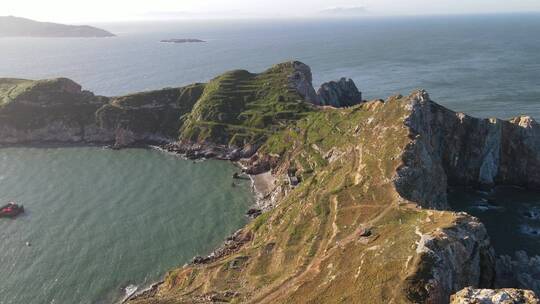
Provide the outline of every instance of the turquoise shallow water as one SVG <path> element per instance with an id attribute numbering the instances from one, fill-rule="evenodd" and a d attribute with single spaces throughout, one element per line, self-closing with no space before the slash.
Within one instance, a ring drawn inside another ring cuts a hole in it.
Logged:
<path id="1" fill-rule="evenodd" d="M 227 162 L 213 161 L 195 163 L 156 151 L 139 149 L 115 151 L 98 148 L 9 148 L 0 150 L 0 204 L 12 200 L 25 205 L 26 214 L 14 220 L 0 219 L 0 304 L 85 303 L 108 303 L 122 296 L 127 285 L 143 286 L 158 279 L 168 270 L 181 265 L 197 254 L 207 253 L 220 244 L 225 237 L 246 223 L 245 212 L 252 201 L 249 182 L 244 182 L 236 187 L 231 186 L 231 176 L 237 169 Z M 26 247 L 25 242 L 31 242 L 31 247 Z"/>

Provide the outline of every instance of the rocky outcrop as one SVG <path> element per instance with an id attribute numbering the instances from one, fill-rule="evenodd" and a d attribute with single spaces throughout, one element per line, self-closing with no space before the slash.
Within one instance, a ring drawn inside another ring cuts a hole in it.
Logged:
<path id="1" fill-rule="evenodd" d="M 506 289 L 493 290 L 489 289 L 475 289 L 468 287 L 453 295 L 451 299 L 451 304 L 538 304 L 540 301 L 534 292 L 528 290 Z"/>
<path id="2" fill-rule="evenodd" d="M 170 88 L 154 91 L 138 93 L 114 98 L 96 112 L 96 118 L 100 128 L 113 132 L 115 136 L 115 146 L 120 147 L 131 145 L 135 143 L 148 143 L 163 144 L 177 141 L 182 123 L 181 117 L 191 112 L 194 105 L 204 92 L 204 84 L 194 84 L 178 88 Z"/>
<path id="3" fill-rule="evenodd" d="M 322 84 L 317 93 L 320 106 L 321 105 L 326 105 L 336 107 L 347 107 L 351 106 L 356 105 L 362 102 L 362 95 L 356 86 L 352 79 L 341 78 L 339 81 L 333 81 Z"/>
<path id="4" fill-rule="evenodd" d="M 0 79 L 0 97 L 3 101 L 0 105 L 0 144 L 40 143 L 49 142 L 76 143 L 106 143 L 113 140 L 113 133 L 98 127 L 95 121 L 95 111 L 108 102 L 108 98 L 96 96 L 90 92 L 82 90 L 80 85 L 68 79 L 59 78 L 57 79 L 36 81 Z"/>
<path id="5" fill-rule="evenodd" d="M 526 252 L 522 251 L 516 252 L 514 258 L 507 255 L 498 256 L 496 264 L 496 272 L 497 274 L 495 282 L 495 287 L 499 288 L 508 287 L 512 287 L 533 290 L 535 293 L 540 294 L 540 256 L 529 257 Z"/>
<path id="6" fill-rule="evenodd" d="M 307 101 L 313 104 L 318 105 L 322 104 L 315 90 L 312 83 L 312 75 L 311 68 L 307 65 L 297 61 L 289 63 L 292 65 L 294 71 L 290 74 L 288 78 L 289 82 L 289 87 L 297 92 Z"/>
<path id="7" fill-rule="evenodd" d="M 295 71 L 289 75 L 289 87 L 297 92 L 307 101 L 315 105 L 339 107 L 347 107 L 362 103 L 362 95 L 352 79 L 342 78 L 340 80 L 323 83 L 316 93 L 312 83 L 312 73 L 310 67 L 298 61 L 290 63 Z"/>
<path id="8" fill-rule="evenodd" d="M 420 239 L 417 243 L 417 252 L 421 255 L 417 256 L 418 268 L 424 271 L 419 271 L 408 277 L 408 297 L 418 303 L 446 303 L 451 294 L 465 286 L 471 285 L 477 287 L 492 287 L 495 277 L 495 254 L 490 244 L 489 237 L 484 226 L 477 220 L 463 213 L 462 217 L 457 219 L 450 228 L 438 230 L 429 234 L 423 234 L 417 230 Z"/>
<path id="9" fill-rule="evenodd" d="M 412 200 L 421 202 L 425 207 L 446 208 L 446 184 L 481 187 L 492 187 L 496 185 L 515 185 L 536 189 L 540 188 L 540 127 L 535 121 L 527 117 L 516 118 L 509 121 L 494 119 L 480 119 L 451 111 L 433 102 L 425 91 L 418 91 L 410 96 L 412 113 L 405 123 L 410 127 L 413 140 L 404 156 L 404 165 L 399 169 L 396 184 L 404 196 Z"/>

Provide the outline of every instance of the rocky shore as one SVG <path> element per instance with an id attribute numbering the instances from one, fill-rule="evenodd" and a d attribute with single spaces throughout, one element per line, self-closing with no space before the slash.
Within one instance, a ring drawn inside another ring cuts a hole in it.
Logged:
<path id="1" fill-rule="evenodd" d="M 67 79 L 36 81 L 0 78 L 0 145 L 50 143 L 111 145 L 116 148 L 153 144 L 168 152 L 180 154 L 190 159 L 210 158 L 234 161 L 251 177 L 258 202 L 251 214 L 255 219 L 226 240 L 224 244 L 209 255 L 195 257 L 191 263 L 169 272 L 163 281 L 129 299 L 129 303 L 211 303 L 216 301 L 246 303 L 293 303 L 346 301 L 352 303 L 450 303 L 467 303 L 486 298 L 495 303 L 508 296 L 532 300 L 535 296 L 527 291 L 490 290 L 505 288 L 538 289 L 536 279 L 537 258 L 519 254 L 514 258 L 496 256 L 484 225 L 468 214 L 452 212 L 447 201 L 448 186 L 465 186 L 483 189 L 500 185 L 515 185 L 531 189 L 540 188 L 540 127 L 532 118 L 524 116 L 505 121 L 497 119 L 480 119 L 454 112 L 435 103 L 425 91 L 419 89 L 408 96 L 396 95 L 385 100 L 363 101 L 355 83 L 346 79 L 323 84 L 318 92 L 313 87 L 310 67 L 298 61 L 275 65 L 263 73 L 255 74 L 242 70 L 228 72 L 206 83 L 116 97 L 96 96 Z"/>

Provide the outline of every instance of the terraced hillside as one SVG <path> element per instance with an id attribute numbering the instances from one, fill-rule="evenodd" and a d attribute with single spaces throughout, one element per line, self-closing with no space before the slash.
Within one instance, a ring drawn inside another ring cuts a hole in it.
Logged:
<path id="1" fill-rule="evenodd" d="M 118 147 L 136 144 L 161 143 L 173 143 L 180 140 L 183 146 L 203 144 L 226 146 L 230 150 L 263 143 L 269 134 L 304 116 L 312 107 L 291 80 L 290 76 L 299 75 L 300 79 L 309 78 L 302 84 L 312 90 L 309 67 L 297 62 L 290 62 L 277 65 L 259 74 L 253 74 L 246 71 L 231 71 L 212 80 L 207 84 L 199 83 L 177 88 L 170 88 L 109 98 L 95 96 L 90 92 L 81 90 L 81 86 L 65 78 L 45 80 L 0 79 L 0 126 L 0 143 L 43 142 L 101 143 L 112 142 Z M 299 73 L 298 65 L 307 70 Z"/>
<path id="2" fill-rule="evenodd" d="M 261 74 L 253 74 L 243 70 L 232 71 L 219 76 L 208 83 L 202 97 L 195 105 L 192 112 L 185 117 L 185 121 L 180 132 L 180 139 L 185 141 L 198 142 L 209 142 L 240 147 L 250 143 L 260 142 L 275 131 L 304 116 L 306 112 L 311 111 L 311 106 L 304 102 L 304 98 L 290 84 L 288 77 L 295 72 L 293 63 L 286 63 L 275 66 Z"/>

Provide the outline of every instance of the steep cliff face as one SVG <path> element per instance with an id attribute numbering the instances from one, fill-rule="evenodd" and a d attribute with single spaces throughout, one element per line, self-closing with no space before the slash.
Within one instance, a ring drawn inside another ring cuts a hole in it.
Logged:
<path id="1" fill-rule="evenodd" d="M 327 105 L 335 107 L 346 107 L 356 105 L 362 102 L 362 95 L 356 86 L 352 79 L 341 78 L 339 81 L 333 81 L 322 84 L 317 93 L 319 100 L 319 104 L 323 105 Z"/>
<path id="2" fill-rule="evenodd" d="M 287 70 L 288 87 L 294 90 L 308 102 L 316 105 L 320 105 L 320 101 L 318 96 L 313 87 L 312 80 L 312 72 L 310 67 L 303 63 L 298 61 L 293 61 L 275 66 Z"/>
<path id="3" fill-rule="evenodd" d="M 413 114 L 406 122 L 411 130 L 410 136 L 414 138 L 405 155 L 404 166 L 398 170 L 400 178 L 395 182 L 402 195 L 427 207 L 446 208 L 446 184 L 485 187 L 490 187 L 498 184 L 523 186 L 538 190 L 540 186 L 540 129 L 537 123 L 529 117 L 520 117 L 505 121 L 497 119 L 480 119 L 451 111 L 433 102 L 425 91 L 420 91 L 411 96 Z"/>
<path id="4" fill-rule="evenodd" d="M 450 295 L 467 286 L 490 287 L 493 281 L 494 257 L 485 228 L 475 219 L 465 214 L 419 209 L 416 201 L 410 200 L 400 194 L 399 187 L 413 187 L 419 180 L 401 177 L 397 172 L 405 166 L 411 166 L 410 157 L 411 147 L 420 146 L 409 123 L 423 110 L 415 106 L 425 93 L 417 92 L 408 97 L 394 97 L 385 102 L 376 101 L 345 109 L 325 109 L 311 113 L 291 127 L 272 135 L 260 149 L 253 161 L 274 159 L 272 172 L 278 177 L 278 187 L 287 187 L 287 176 L 292 170 L 301 181 L 300 185 L 279 195 L 277 208 L 262 215 L 237 234 L 243 236 L 224 250 L 167 274 L 164 283 L 151 293 L 134 299 L 133 303 L 204 303 L 216 301 L 244 303 L 448 303 Z M 435 206 L 440 195 L 429 189 L 421 190 L 416 196 Z M 445 184 L 437 189 L 444 190 Z"/>
<path id="5" fill-rule="evenodd" d="M 176 141 L 179 135 L 179 131 L 182 124 L 182 117 L 190 112 L 203 93 L 205 84 L 194 84 L 185 87 L 164 89 L 155 91 L 138 93 L 130 95 L 113 98 L 110 103 L 106 104 L 97 111 L 96 116 L 100 128 L 114 132 L 117 146 L 125 146 L 137 142 L 154 142 L 159 143 Z"/>
<path id="6" fill-rule="evenodd" d="M 81 86 L 68 79 L 60 78 L 49 80 L 35 81 L 12 79 L 0 79 L 0 144 L 7 144 L 46 142 L 107 142 L 112 140 L 111 134 L 101 129 L 96 125 L 94 115 L 97 109 L 107 103 L 107 98 L 95 96 L 90 92 L 81 90 Z"/>

